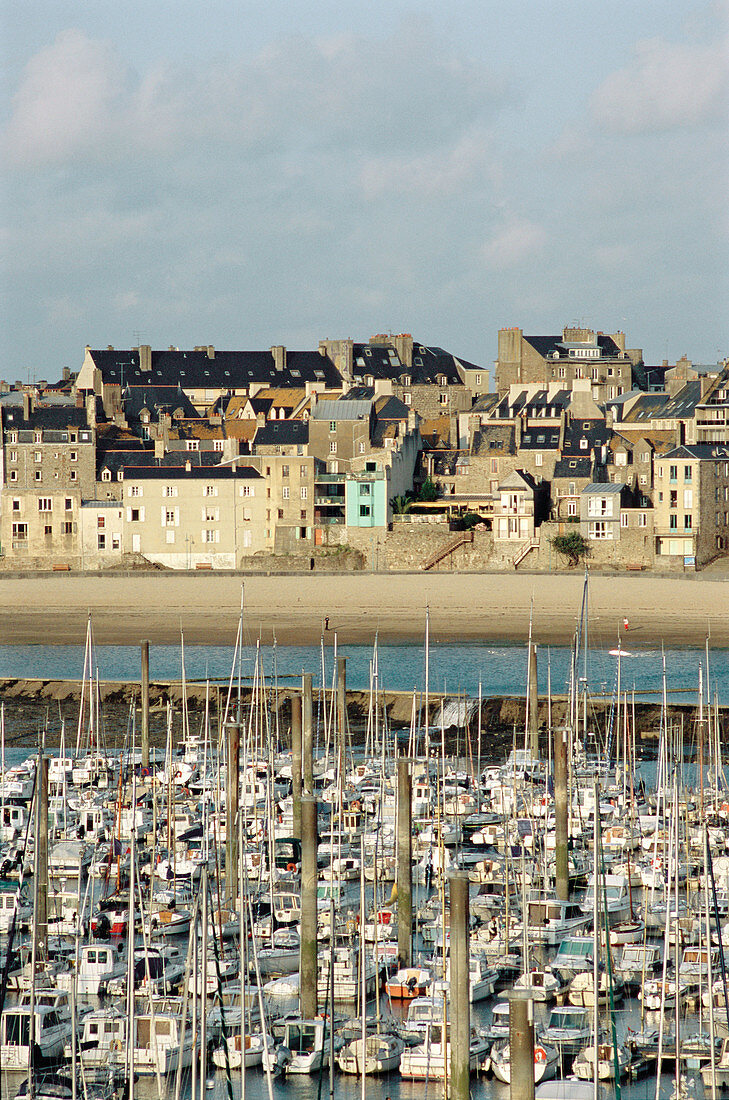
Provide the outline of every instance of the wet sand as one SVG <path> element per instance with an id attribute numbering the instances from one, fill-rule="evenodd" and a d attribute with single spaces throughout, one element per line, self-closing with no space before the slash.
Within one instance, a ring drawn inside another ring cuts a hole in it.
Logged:
<path id="1" fill-rule="evenodd" d="M 363 574 L 274 576 L 187 575 L 159 572 L 128 575 L 9 577 L 0 578 L 0 644 L 82 644 L 88 615 L 92 613 L 95 641 L 100 644 L 176 643 L 182 628 L 189 643 L 232 644 L 235 638 L 244 586 L 244 631 L 246 642 L 260 636 L 266 644 L 275 636 L 280 644 L 308 644 L 318 641 L 328 615 L 330 630 L 336 630 L 342 643 L 371 643 L 377 631 L 381 642 L 422 641 L 427 603 L 432 641 L 523 641 L 527 637 L 532 603 L 534 640 L 540 644 L 566 644 L 573 636 L 582 598 L 583 578 L 581 574 Z M 589 587 L 589 630 L 595 644 L 613 644 L 620 633 L 635 645 L 703 645 L 708 631 L 715 646 L 729 646 L 729 581 L 692 576 L 671 578 L 640 574 L 591 576 Z M 630 621 L 627 632 L 622 627 L 624 616 Z"/>

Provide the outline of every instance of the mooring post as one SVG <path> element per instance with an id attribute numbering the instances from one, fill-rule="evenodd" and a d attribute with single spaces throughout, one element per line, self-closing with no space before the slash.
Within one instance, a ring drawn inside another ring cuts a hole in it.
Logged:
<path id="1" fill-rule="evenodd" d="M 301 840 L 301 805 L 302 783 L 302 698 L 300 694 L 296 693 L 291 696 L 291 732 L 292 754 L 292 787 L 293 819 L 292 836 Z"/>
<path id="2" fill-rule="evenodd" d="M 529 665 L 529 726 L 528 730 L 531 755 L 533 759 L 538 759 L 539 753 L 538 710 L 537 650 L 537 645 L 533 644 L 531 650 Z"/>
<path id="3" fill-rule="evenodd" d="M 225 854 L 226 880 L 226 897 L 229 907 L 234 908 L 237 893 L 238 879 L 238 826 L 240 750 L 240 724 L 230 723 L 227 727 L 227 766 L 226 789 L 226 831 Z"/>
<path id="4" fill-rule="evenodd" d="M 313 795 L 313 682 L 311 673 L 305 673 L 302 678 L 302 775 L 303 793 Z"/>
<path id="5" fill-rule="evenodd" d="M 302 848 L 301 871 L 300 980 L 300 1006 L 302 1019 L 312 1019 L 317 1013 L 317 830 L 317 802 L 310 794 L 303 794 L 301 800 Z M 332 927 L 331 936 L 335 935 Z"/>
<path id="6" fill-rule="evenodd" d="M 509 1023 L 510 1069 L 510 1100 L 534 1100 L 535 1091 L 534 1070 L 534 1050 L 533 1001 L 527 991 L 513 990 L 509 992 Z"/>
<path id="7" fill-rule="evenodd" d="M 142 768 L 148 770 L 150 765 L 149 742 L 149 707 L 150 703 L 149 692 L 149 641 L 144 639 L 141 643 L 141 760 Z"/>
<path id="8" fill-rule="evenodd" d="M 410 760 L 402 757 L 397 760 L 398 795 L 397 816 L 397 893 L 398 919 L 398 954 L 400 967 L 409 967 L 412 962 L 412 872 L 411 789 Z"/>
<path id="9" fill-rule="evenodd" d="M 49 891 L 48 870 L 48 775 L 49 765 L 48 756 L 42 751 L 39 761 L 38 788 L 38 833 L 36 837 L 36 852 L 37 900 L 35 918 L 37 933 L 37 951 L 38 957 L 48 960 L 48 895 Z M 31 978 L 35 982 L 35 974 Z"/>
<path id="10" fill-rule="evenodd" d="M 460 871 L 449 875 L 450 899 L 450 987 L 451 991 L 450 1050 L 451 1100 L 470 1100 L 470 1001 L 469 946 L 469 881 L 467 872 Z"/>
<path id="11" fill-rule="evenodd" d="M 554 730 L 554 787 L 555 809 L 555 872 L 557 897 L 563 900 L 569 900 L 568 822 L 567 757 L 569 734 L 569 728 L 565 726 Z"/>
<path id="12" fill-rule="evenodd" d="M 344 745 L 344 739 L 346 735 L 347 710 L 346 691 L 346 658 L 342 657 L 337 657 L 337 720 L 339 735 L 342 739 L 340 744 Z"/>

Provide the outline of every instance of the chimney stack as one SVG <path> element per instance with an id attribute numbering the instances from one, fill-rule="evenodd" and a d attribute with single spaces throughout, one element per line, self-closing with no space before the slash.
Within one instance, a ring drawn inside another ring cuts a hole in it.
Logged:
<path id="1" fill-rule="evenodd" d="M 286 368 L 286 350 L 285 346 L 272 346 L 270 350 L 274 361 L 274 365 L 277 372 L 283 372 Z"/>
<path id="2" fill-rule="evenodd" d="M 140 345 L 138 350 L 139 352 L 139 363 L 140 371 L 145 372 L 151 372 L 151 345 Z"/>
<path id="3" fill-rule="evenodd" d="M 23 401 L 23 417 L 26 422 L 29 421 L 31 413 L 33 409 L 33 402 L 31 393 L 27 391 L 23 391 L 22 397 Z"/>

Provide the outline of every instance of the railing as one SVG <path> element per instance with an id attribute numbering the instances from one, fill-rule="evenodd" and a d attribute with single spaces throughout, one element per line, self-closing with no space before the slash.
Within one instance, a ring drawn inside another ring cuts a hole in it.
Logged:
<path id="1" fill-rule="evenodd" d="M 472 530 L 461 532 L 437 551 L 423 564 L 422 569 L 426 571 L 431 569 L 447 556 L 451 554 L 462 545 L 474 542 L 474 535 Z"/>
<path id="2" fill-rule="evenodd" d="M 514 568 L 516 569 L 521 562 L 527 555 L 530 551 L 539 547 L 539 539 L 535 538 L 527 541 L 517 552 L 513 559 Z"/>

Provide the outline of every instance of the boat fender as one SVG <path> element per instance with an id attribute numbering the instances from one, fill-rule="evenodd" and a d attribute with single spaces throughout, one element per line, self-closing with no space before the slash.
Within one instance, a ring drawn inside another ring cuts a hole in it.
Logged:
<path id="1" fill-rule="evenodd" d="M 535 1062 L 542 1063 L 547 1061 L 547 1055 L 545 1050 L 542 1046 L 537 1046 L 534 1050 L 534 1056 Z"/>
<path id="2" fill-rule="evenodd" d="M 119 1051 L 122 1049 L 122 1045 L 120 1039 L 113 1039 L 110 1044 L 110 1051 Z"/>
<path id="3" fill-rule="evenodd" d="M 180 770 L 178 770 L 175 774 L 174 779 L 182 778 L 182 771 Z"/>
<path id="4" fill-rule="evenodd" d="M 289 862 L 286 867 L 287 871 L 291 872 L 296 870 L 296 864 L 293 862 Z"/>

